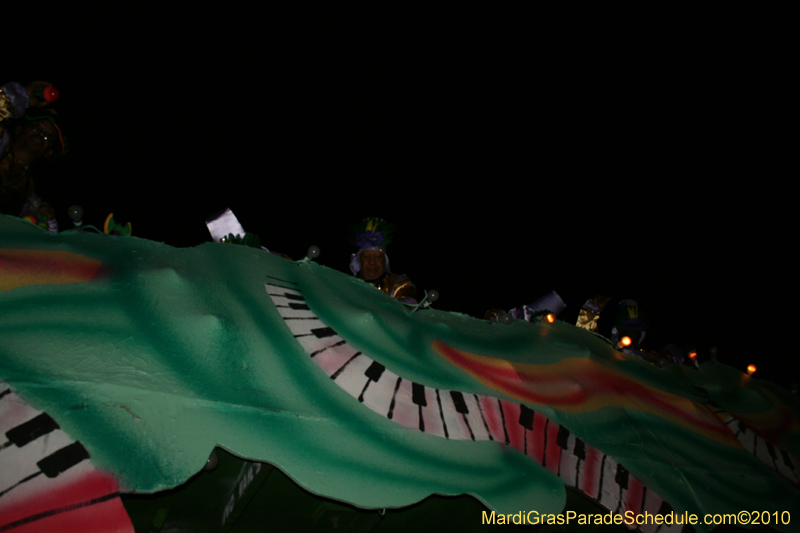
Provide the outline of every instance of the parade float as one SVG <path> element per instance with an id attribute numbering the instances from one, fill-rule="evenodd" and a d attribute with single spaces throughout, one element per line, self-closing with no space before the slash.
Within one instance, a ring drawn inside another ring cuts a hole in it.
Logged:
<path id="1" fill-rule="evenodd" d="M 685 530 L 688 517 L 698 516 L 694 531 L 712 530 L 703 517 L 737 515 L 741 526 L 761 523 L 780 531 L 799 531 L 800 471 L 797 398 L 791 392 L 720 363 L 657 366 L 619 350 L 603 337 L 560 321 L 493 323 L 454 312 L 404 305 L 358 279 L 307 260 L 294 261 L 254 248 L 214 242 L 183 250 L 141 238 L 81 232 L 48 233 L 20 219 L 1 216 L 0 225 L 0 421 L 0 531 L 393 531 L 454 529 L 469 531 L 520 524 L 597 529 L 607 517 L 624 517 L 626 527 L 647 532 Z M 647 516 L 672 516 L 671 524 L 636 521 Z"/>

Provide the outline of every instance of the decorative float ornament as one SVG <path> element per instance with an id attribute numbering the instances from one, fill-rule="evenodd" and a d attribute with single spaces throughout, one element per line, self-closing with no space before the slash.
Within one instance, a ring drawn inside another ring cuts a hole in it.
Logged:
<path id="1" fill-rule="evenodd" d="M 320 248 L 315 245 L 313 245 L 308 248 L 306 256 L 307 259 L 311 260 L 315 259 L 320 256 L 321 252 Z"/>
<path id="2" fill-rule="evenodd" d="M 82 207 L 78 205 L 73 205 L 68 208 L 68 214 L 70 218 L 73 222 L 74 228 L 81 228 L 83 223 L 82 219 L 84 215 L 84 212 Z"/>
<path id="3" fill-rule="evenodd" d="M 127 236 L 131 235 L 132 229 L 130 221 L 127 224 L 123 225 L 118 224 L 114 219 L 114 213 L 110 213 L 107 217 L 104 223 L 104 234 L 114 235 Z"/>
<path id="4" fill-rule="evenodd" d="M 632 341 L 630 337 L 628 336 L 623 336 L 618 343 L 619 347 L 627 347 L 631 345 Z"/>
<path id="5" fill-rule="evenodd" d="M 545 321 L 549 323 L 554 323 L 556 319 L 555 315 L 552 313 L 548 313 L 543 316 L 544 321 Z"/>
<path id="6" fill-rule="evenodd" d="M 60 96 L 59 90 L 52 86 L 48 86 L 41 90 L 34 93 L 34 97 L 35 96 L 44 100 L 51 103 L 56 101 Z"/>
<path id="7" fill-rule="evenodd" d="M 747 367 L 747 372 L 749 375 L 753 375 L 757 370 L 757 368 L 755 364 L 749 364 Z"/>
<path id="8" fill-rule="evenodd" d="M 409 314 L 413 314 L 415 312 L 419 309 L 426 309 L 430 307 L 433 303 L 439 299 L 440 295 L 437 289 L 433 289 L 429 291 L 425 291 L 425 294 L 422 300 L 417 304 L 406 304 L 406 306 L 409 310 Z"/>

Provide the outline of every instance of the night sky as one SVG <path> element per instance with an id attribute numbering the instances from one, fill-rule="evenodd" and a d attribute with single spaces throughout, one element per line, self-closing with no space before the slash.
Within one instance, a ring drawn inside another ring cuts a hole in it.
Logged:
<path id="1" fill-rule="evenodd" d="M 599 292 L 636 300 L 651 319 L 645 346 L 656 350 L 669 343 L 697 347 L 702 357 L 717 345 L 720 360 L 743 369 L 749 361 L 760 365 L 756 376 L 786 385 L 800 380 L 790 369 L 797 343 L 791 336 L 797 287 L 794 264 L 798 103 L 796 42 L 787 14 L 757 3 L 718 2 L 680 7 L 642 3 L 613 9 L 597 4 L 506 10 L 498 8 L 300 7 L 292 11 L 267 7 L 225 11 L 223 6 L 155 12 L 115 7 L 103 11 L 66 7 L 7 15 L 20 23 L 3 48 L 3 81 L 45 79 L 57 85 L 70 154 L 34 169 L 40 195 L 55 205 L 62 228 L 71 227 L 65 211 L 72 203 L 84 206 L 86 223 L 99 226 L 111 211 L 120 222 L 132 222 L 134 235 L 186 248 L 209 240 L 204 219 L 228 206 L 267 247 L 300 260 L 310 244 L 322 247 L 320 263 L 345 272 L 353 247 L 348 240 L 352 226 L 366 216 L 380 216 L 396 224 L 397 232 L 389 253 L 393 271 L 407 273 L 419 288 L 441 292 L 437 308 L 480 316 L 491 307 L 511 309 L 555 289 L 569 305 L 559 318 L 573 322 L 584 300 Z M 614 311 L 609 308 L 600 332 L 609 333 Z"/>

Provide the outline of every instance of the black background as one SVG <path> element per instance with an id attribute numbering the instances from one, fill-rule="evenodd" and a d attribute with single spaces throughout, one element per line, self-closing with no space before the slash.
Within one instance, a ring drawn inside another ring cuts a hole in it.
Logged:
<path id="1" fill-rule="evenodd" d="M 399 228 L 389 254 L 394 272 L 406 272 L 420 289 L 440 290 L 438 308 L 481 316 L 490 307 L 511 308 L 555 289 L 569 305 L 560 318 L 573 321 L 583 301 L 599 292 L 636 300 L 651 319 L 645 346 L 657 349 L 669 343 L 698 347 L 702 358 L 715 345 L 721 360 L 743 369 L 750 361 L 759 365 L 758 376 L 787 385 L 796 380 L 792 327 L 796 289 L 794 220 L 798 109 L 796 42 L 786 13 L 763 3 L 715 2 L 684 4 L 570 4 L 500 7 L 301 6 L 296 9 L 227 5 L 150 11 L 136 5 L 96 9 L 66 7 L 9 12 L 3 81 L 46 79 L 61 89 L 60 110 L 71 153 L 35 170 L 40 195 L 55 205 L 63 229 L 70 226 L 66 207 L 82 204 L 86 222 L 100 227 L 108 212 L 133 225 L 134 235 L 184 247 L 210 240 L 203 220 L 230 206 L 248 231 L 259 234 L 264 245 L 299 260 L 312 243 L 323 248 L 319 263 L 347 272 L 350 228 L 365 216 L 381 216 Z M 602 328 L 608 334 L 612 310 Z"/>

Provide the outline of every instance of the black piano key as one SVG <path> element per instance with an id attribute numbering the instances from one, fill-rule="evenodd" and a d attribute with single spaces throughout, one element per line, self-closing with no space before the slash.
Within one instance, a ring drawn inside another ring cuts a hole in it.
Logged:
<path id="1" fill-rule="evenodd" d="M 574 455 L 581 460 L 586 460 L 586 452 L 585 443 L 580 439 L 575 438 L 575 442 L 574 451 Z"/>
<path id="2" fill-rule="evenodd" d="M 285 294 L 279 295 L 289 299 L 303 301 L 304 301 L 304 298 L 300 295 L 296 295 L 288 293 L 283 293 Z"/>
<path id="3" fill-rule="evenodd" d="M 391 420 L 393 417 L 393 413 L 396 403 L 396 396 L 402 381 L 402 377 L 398 377 L 392 398 L 387 416 L 387 418 Z"/>
<path id="4" fill-rule="evenodd" d="M 524 405 L 520 404 L 520 411 L 519 424 L 526 428 L 528 430 L 533 430 L 534 411 Z"/>
<path id="5" fill-rule="evenodd" d="M 6 396 L 6 395 L 11 393 L 11 391 L 10 389 L 6 389 L 0 393 L 0 399 L 1 399 Z"/>
<path id="6" fill-rule="evenodd" d="M 548 437 L 548 430 L 550 419 L 546 418 L 545 424 L 543 432 L 543 444 L 542 461 L 541 465 L 546 467 L 547 450 L 548 442 L 547 435 Z"/>
<path id="7" fill-rule="evenodd" d="M 645 506 L 647 499 L 647 490 L 648 490 L 647 486 L 643 485 L 642 486 L 642 495 L 639 513 L 642 514 L 645 512 Z"/>
<path id="8" fill-rule="evenodd" d="M 659 508 L 658 514 L 664 516 L 672 513 L 673 509 L 667 501 L 663 500 Z"/>
<path id="9" fill-rule="evenodd" d="M 575 486 L 577 489 L 580 485 L 581 475 L 581 466 L 586 457 L 586 453 L 585 446 L 584 442 L 580 438 L 575 438 L 573 451 L 573 455 L 578 459 L 576 463 L 575 476 Z M 560 465 L 559 466 L 559 473 L 560 471 Z"/>
<path id="10" fill-rule="evenodd" d="M 451 396 L 453 400 L 454 406 L 457 412 L 463 415 L 469 414 L 469 410 L 467 406 L 462 393 L 458 391 L 450 391 Z"/>
<path id="11" fill-rule="evenodd" d="M 55 430 L 60 428 L 58 424 L 46 413 L 42 413 L 28 421 L 17 426 L 6 432 L 6 437 L 19 448 L 42 436 Z"/>
<path id="12" fill-rule="evenodd" d="M 367 380 L 362 389 L 358 397 L 358 401 L 363 403 L 364 399 L 364 395 L 369 385 L 372 381 L 368 380 Z"/>
<path id="13" fill-rule="evenodd" d="M 769 454 L 773 461 L 775 461 L 777 457 L 776 454 L 775 450 L 772 444 L 768 442 L 766 442 L 767 449 Z"/>
<path id="14" fill-rule="evenodd" d="M 737 420 L 737 426 L 738 430 L 736 434 L 738 437 L 738 435 L 747 431 L 747 427 L 740 421 Z"/>
<path id="15" fill-rule="evenodd" d="M 560 425 L 557 437 L 557 445 L 563 450 L 567 450 L 568 444 L 569 431 L 564 427 Z"/>
<path id="16" fill-rule="evenodd" d="M 617 468 L 615 478 L 615 482 L 619 485 L 621 489 L 628 489 L 628 481 L 629 475 L 627 470 L 621 464 L 617 464 Z"/>
<path id="17" fill-rule="evenodd" d="M 506 446 L 510 444 L 510 439 L 506 425 L 505 416 L 503 407 L 501 399 L 497 399 L 500 414 L 501 414 L 502 425 L 504 432 L 505 442 Z"/>
<path id="18" fill-rule="evenodd" d="M 53 478 L 84 460 L 90 457 L 88 452 L 80 442 L 77 441 L 60 449 L 48 456 L 37 462 L 37 465 L 44 474 L 49 478 Z"/>
<path id="19" fill-rule="evenodd" d="M 386 367 L 374 360 L 365 372 L 365 374 L 371 381 L 375 382 L 379 381 L 380 378 Z"/>
<path id="20" fill-rule="evenodd" d="M 291 309 L 296 310 L 309 310 L 310 312 L 310 308 L 307 305 L 298 303 L 289 303 L 288 307 Z"/>
<path id="21" fill-rule="evenodd" d="M 360 402 L 364 402 L 364 395 L 368 387 L 371 382 L 377 382 L 380 378 L 385 369 L 385 367 L 379 363 L 374 360 L 365 372 L 365 374 L 368 378 L 358 398 Z"/>
<path id="22" fill-rule="evenodd" d="M 788 453 L 782 449 L 780 449 L 781 455 L 785 464 L 792 470 L 794 470 L 794 468 L 792 462 Z"/>
<path id="23" fill-rule="evenodd" d="M 605 466 L 607 455 L 603 454 L 601 461 L 601 464 L 599 470 L 600 474 L 598 486 L 598 491 L 596 496 L 593 496 L 599 501 L 602 497 L 603 491 L 603 487 L 605 472 Z"/>
<path id="24" fill-rule="evenodd" d="M 425 394 L 424 390 L 424 386 L 417 383 L 412 382 L 412 402 L 417 405 L 421 407 L 426 407 L 427 403 Z"/>
<path id="25" fill-rule="evenodd" d="M 318 338 L 323 338 L 333 336 L 337 334 L 332 328 L 328 327 L 320 328 L 312 329 L 311 332 Z"/>
<path id="26" fill-rule="evenodd" d="M 445 438 L 449 438 L 449 434 L 443 411 L 439 389 L 435 389 L 436 393 L 436 397 L 438 406 L 443 429 Z"/>

